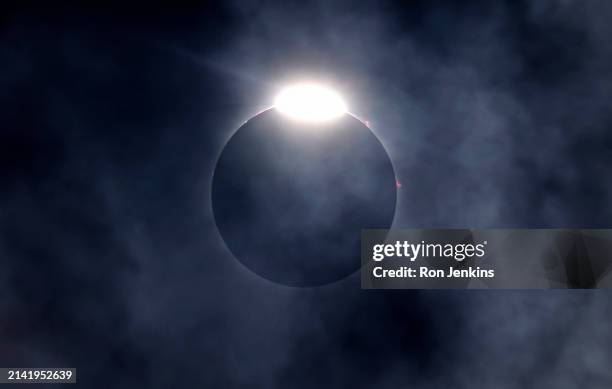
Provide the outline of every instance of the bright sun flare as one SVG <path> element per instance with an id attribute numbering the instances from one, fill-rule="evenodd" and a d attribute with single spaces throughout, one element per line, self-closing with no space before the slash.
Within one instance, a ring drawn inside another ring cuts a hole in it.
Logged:
<path id="1" fill-rule="evenodd" d="M 307 122 L 316 123 L 331 120 L 339 117 L 343 115 L 348 111 L 345 103 L 339 94 L 333 90 L 324 86 L 311 83 L 300 83 L 288 87 L 282 90 L 277 96 L 275 100 L 274 107 L 279 111 L 294 119 Z"/>

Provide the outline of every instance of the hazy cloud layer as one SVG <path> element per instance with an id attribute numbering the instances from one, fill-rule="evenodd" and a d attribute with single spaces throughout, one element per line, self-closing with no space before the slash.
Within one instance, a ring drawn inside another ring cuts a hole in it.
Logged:
<path id="1" fill-rule="evenodd" d="M 297 77 L 316 76 L 330 81 L 344 92 L 354 113 L 369 121 L 390 154 L 401 184 L 396 227 L 610 227 L 612 186 L 608 174 L 612 161 L 612 91 L 611 6 L 603 1 L 471 2 L 434 5 L 417 1 L 409 8 L 385 2 L 281 2 L 238 1 L 215 9 L 68 8 L 12 10 L 2 19 L 0 49 L 1 73 L 0 198 L 0 366 L 77 366 L 84 387 L 258 387 L 273 388 L 352 387 L 497 387 L 610 387 L 609 293 L 605 291 L 469 291 L 455 292 L 361 291 L 357 276 L 320 289 L 286 288 L 259 278 L 232 258 L 216 231 L 210 207 L 210 182 L 215 162 L 225 142 L 243 120 L 269 105 L 278 86 Z"/>

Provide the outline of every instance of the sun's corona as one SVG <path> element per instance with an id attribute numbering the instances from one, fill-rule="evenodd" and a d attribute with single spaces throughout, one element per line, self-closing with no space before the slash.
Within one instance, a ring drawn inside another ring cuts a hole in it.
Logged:
<path id="1" fill-rule="evenodd" d="M 305 122 L 316 123 L 332 120 L 340 117 L 347 112 L 347 107 L 341 96 L 334 90 L 325 86 L 312 83 L 302 83 L 289 86 L 283 89 L 276 97 L 274 104 L 275 109 L 293 119 Z"/>

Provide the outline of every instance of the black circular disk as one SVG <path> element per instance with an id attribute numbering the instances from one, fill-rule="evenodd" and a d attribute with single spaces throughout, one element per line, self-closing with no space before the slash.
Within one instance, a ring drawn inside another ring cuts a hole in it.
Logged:
<path id="1" fill-rule="evenodd" d="M 316 286 L 336 281 L 351 274 L 360 267 L 360 231 L 367 228 L 389 228 L 394 217 L 396 198 L 395 174 L 388 155 L 376 136 L 359 120 L 348 114 L 332 121 L 320 124 L 300 123 L 286 117 L 271 108 L 252 118 L 235 133 L 225 147 L 217 163 L 213 178 L 212 201 L 214 216 L 221 235 L 236 258 L 252 271 L 274 282 L 295 286 Z"/>

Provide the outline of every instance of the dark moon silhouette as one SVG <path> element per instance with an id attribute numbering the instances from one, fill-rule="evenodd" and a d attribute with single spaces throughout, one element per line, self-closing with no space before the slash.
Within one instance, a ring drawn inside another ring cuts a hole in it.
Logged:
<path id="1" fill-rule="evenodd" d="M 252 118 L 233 135 L 225 147 L 217 163 L 213 178 L 212 201 L 214 215 L 219 232 L 234 256 L 252 271 L 274 282 L 294 286 L 315 286 L 337 281 L 355 272 L 360 266 L 360 238 L 361 228 L 389 228 L 394 216 L 396 200 L 396 181 L 391 161 L 379 140 L 361 121 L 348 114 L 329 122 L 318 124 L 304 124 L 285 117 L 273 108 Z"/>

